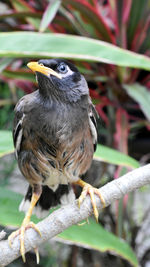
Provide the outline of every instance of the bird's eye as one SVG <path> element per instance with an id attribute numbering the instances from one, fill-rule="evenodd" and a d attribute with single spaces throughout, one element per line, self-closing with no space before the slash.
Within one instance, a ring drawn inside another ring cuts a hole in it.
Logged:
<path id="1" fill-rule="evenodd" d="M 44 64 L 42 63 L 38 64 L 41 66 L 44 66 Z"/>
<path id="2" fill-rule="evenodd" d="M 67 65 L 63 63 L 61 64 L 57 67 L 57 68 L 59 72 L 64 74 L 67 73 L 68 69 L 67 71 Z"/>

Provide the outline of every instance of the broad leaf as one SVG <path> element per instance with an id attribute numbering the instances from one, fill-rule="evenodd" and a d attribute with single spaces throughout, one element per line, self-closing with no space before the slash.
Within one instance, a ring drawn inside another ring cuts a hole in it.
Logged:
<path id="1" fill-rule="evenodd" d="M 5 155 L 13 152 L 14 150 L 13 142 L 12 137 L 12 133 L 9 131 L 1 130 L 0 133 L 0 157 L 4 156 Z"/>
<path id="2" fill-rule="evenodd" d="M 113 64 L 120 66 L 125 66 L 145 69 L 146 70 L 150 70 L 150 60 L 148 57 L 131 52 L 105 42 L 100 41 L 84 37 L 62 34 L 37 33 L 35 32 L 10 32 L 8 33 L 0 33 L 0 56 L 5 57 L 25 57 L 44 58 L 55 57 L 85 60 L 88 61 L 95 61 Z"/>
<path id="3" fill-rule="evenodd" d="M 126 242 L 118 238 L 113 234 L 104 229 L 100 224 L 97 224 L 95 220 L 89 219 L 89 224 L 85 224 L 82 226 L 74 225 L 71 227 L 67 229 L 62 233 L 58 235 L 60 241 L 62 240 L 66 240 L 73 244 L 83 247 L 97 250 L 101 252 L 108 252 L 108 251 L 118 255 L 129 261 L 133 266 L 138 266 L 138 264 L 136 256 L 132 250 Z"/>
<path id="4" fill-rule="evenodd" d="M 5 187 L 0 187 L 0 215 L 1 213 L 0 220 L 0 225 L 5 226 L 19 227 L 20 226 L 22 222 L 24 217 L 24 213 L 23 212 L 19 212 L 18 208 L 20 203 L 23 198 L 23 196 L 19 194 L 13 192 L 4 188 Z M 38 222 L 38 220 L 35 221 Z"/>
<path id="5" fill-rule="evenodd" d="M 90 223 L 82 226 L 75 225 L 69 228 L 62 233 L 58 235 L 59 241 L 68 240 L 72 243 L 81 246 L 86 247 L 104 252 L 109 251 L 118 255 L 129 261 L 133 266 L 138 266 L 137 260 L 135 255 L 132 250 L 127 243 L 113 235 L 113 234 L 107 231 L 101 226 L 91 219 L 90 218 Z M 12 226 L 16 227 L 20 226 L 22 221 L 24 217 L 24 213 L 18 211 L 18 207 L 22 199 L 21 195 L 0 187 L 0 224 L 3 226 Z M 36 224 L 39 220 L 34 215 L 33 220 Z"/>
<path id="6" fill-rule="evenodd" d="M 146 117 L 150 122 L 150 91 L 145 87 L 137 83 L 134 84 L 127 84 L 129 85 L 125 84 L 123 85 L 126 90 L 126 91 L 130 97 L 131 96 L 135 101 L 137 101 Z"/>
<path id="7" fill-rule="evenodd" d="M 98 145 L 97 148 L 97 149 L 94 155 L 94 158 L 103 162 L 105 162 L 117 165 L 129 167 L 134 168 L 138 168 L 139 166 L 139 165 L 138 161 L 137 161 L 131 157 L 120 152 L 111 148 L 102 145 Z"/>

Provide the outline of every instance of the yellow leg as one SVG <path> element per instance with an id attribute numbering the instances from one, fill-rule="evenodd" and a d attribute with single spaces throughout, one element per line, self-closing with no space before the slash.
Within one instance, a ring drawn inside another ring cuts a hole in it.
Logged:
<path id="1" fill-rule="evenodd" d="M 99 191 L 100 190 L 96 188 L 87 183 L 80 179 L 74 184 L 80 185 L 83 189 L 81 194 L 78 200 L 79 208 L 81 204 L 85 198 L 87 194 L 89 194 L 91 199 L 92 204 L 95 218 L 96 218 L 96 221 L 98 221 L 98 214 L 99 216 L 98 210 L 97 208 L 95 199 L 94 194 L 98 195 L 103 205 L 104 208 L 105 206 L 105 201 L 103 197 Z"/>
<path id="2" fill-rule="evenodd" d="M 35 193 L 33 193 L 32 196 L 30 206 L 28 210 L 20 228 L 21 229 L 19 229 L 11 234 L 8 238 L 8 241 L 11 248 L 12 242 L 12 240 L 18 235 L 20 235 L 20 252 L 24 263 L 26 261 L 25 256 L 25 249 L 24 242 L 25 238 L 24 233 L 25 235 L 25 230 L 29 228 L 33 228 L 41 237 L 41 234 L 39 230 L 33 222 L 30 222 L 30 220 L 32 213 L 33 209 L 35 206 L 40 196 L 39 194 Z M 36 257 L 37 261 L 37 264 L 39 261 L 39 254 L 37 248 L 35 248 Z"/>

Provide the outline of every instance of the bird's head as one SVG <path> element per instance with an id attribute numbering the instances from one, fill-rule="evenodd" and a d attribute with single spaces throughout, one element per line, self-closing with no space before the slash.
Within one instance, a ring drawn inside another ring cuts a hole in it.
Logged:
<path id="1" fill-rule="evenodd" d="M 80 73 L 76 67 L 71 63 L 65 60 L 61 59 L 43 59 L 36 62 L 31 62 L 26 65 L 32 70 L 32 71 L 36 73 L 37 80 L 39 87 L 39 91 L 46 97 L 54 97 L 63 101 L 63 99 L 70 102 L 77 102 L 84 95 L 88 95 L 89 93 L 88 87 L 85 79 Z"/>

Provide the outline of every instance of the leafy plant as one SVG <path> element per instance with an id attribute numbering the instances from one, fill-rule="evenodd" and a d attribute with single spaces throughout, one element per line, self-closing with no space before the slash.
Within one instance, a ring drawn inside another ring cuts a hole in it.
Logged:
<path id="1" fill-rule="evenodd" d="M 118 46 L 147 55 L 149 54 L 149 44 L 148 46 L 149 35 L 148 24 L 149 26 L 148 12 L 149 8 L 148 1 L 122 1 L 119 3 L 116 1 L 99 1 L 94 0 L 90 1 L 79 0 L 75 1 L 62 1 L 61 6 L 59 1 L 51 1 L 47 6 L 45 1 L 31 1 L 15 0 L 9 2 L 12 4 L 6 6 L 6 11 L 0 17 L 1 21 L 5 21 L 4 30 L 10 31 L 10 24 L 8 17 L 14 21 L 14 25 L 11 30 L 28 30 L 32 31 L 37 30 L 50 32 L 69 33 L 106 41 L 116 46 L 114 47 L 107 43 L 95 42 L 89 39 L 81 39 L 70 37 L 66 35 L 62 36 L 53 35 L 50 37 L 37 34 L 37 36 L 32 33 L 29 33 L 1 35 L 1 47 L 0 52 L 1 56 L 20 57 L 36 57 L 55 56 L 71 58 L 75 60 L 80 59 L 85 61 L 77 62 L 77 64 L 90 83 L 91 95 L 96 104 L 97 109 L 101 117 L 104 121 L 106 129 L 109 129 L 104 136 L 107 141 L 109 138 L 109 145 L 115 145 L 118 149 L 120 140 L 114 140 L 113 136 L 117 127 L 117 113 L 118 109 L 120 109 L 121 118 L 125 109 L 127 112 L 128 134 L 126 138 L 130 137 L 130 133 L 135 121 L 139 123 L 139 128 L 145 124 L 147 128 L 149 124 L 141 114 L 139 117 L 133 116 L 134 110 L 140 107 L 135 104 L 124 89 L 126 85 L 134 84 L 136 82 L 141 83 L 149 96 L 149 73 L 128 67 L 142 68 L 148 70 L 150 65 L 148 59 L 141 56 L 137 56 L 124 50 L 119 50 Z M 27 70 L 24 69 L 24 61 L 14 67 L 14 63 L 5 69 L 1 76 L 3 80 L 10 80 L 17 86 L 20 79 L 19 86 L 27 92 L 31 82 L 32 78 Z M 84 62 L 88 60 L 110 63 L 112 64 L 93 63 Z M 114 113 L 113 118 L 109 116 L 111 109 Z M 132 93 L 132 98 L 137 101 L 136 97 Z M 147 98 L 144 94 L 142 102 Z M 28 42 L 23 41 L 28 37 Z M 144 104 L 140 106 L 142 111 Z M 26 79 L 26 85 L 23 83 Z M 137 85 L 136 91 L 139 90 Z M 118 66 L 110 65 L 114 64 Z"/>
<path id="2" fill-rule="evenodd" d="M 72 244 L 76 244 L 80 246 L 87 247 L 98 250 L 102 252 L 110 251 L 112 253 L 116 253 L 120 256 L 129 261 L 133 266 L 137 266 L 137 260 L 135 255 L 132 250 L 127 243 L 121 240 L 116 237 L 111 233 L 107 231 L 101 226 L 94 221 L 95 220 L 90 219 L 88 224 L 80 225 L 75 225 L 69 228 L 62 233 L 58 235 L 59 240 L 69 240 Z M 0 210 L 1 216 L 0 220 L 0 224 L 4 226 L 10 225 L 14 227 L 20 226 L 22 221 L 24 217 L 23 213 L 18 211 L 18 207 L 23 197 L 19 194 L 14 193 L 6 189 L 0 189 L 0 203 L 1 201 Z M 33 221 L 37 223 L 40 221 L 33 214 Z M 104 242 L 100 242 L 100 240 L 104 240 Z M 14 209 L 11 209 L 13 205 Z"/>
<path id="3" fill-rule="evenodd" d="M 148 57 L 150 53 L 150 46 L 149 13 L 150 9 L 149 0 L 138 1 L 128 0 L 117 1 L 111 0 L 88 0 L 40 1 L 10 0 L 3 4 L 4 12 L 0 13 L 0 27 L 4 33 L 0 33 L 0 54 L 3 58 L 0 62 L 0 78 L 4 83 L 8 83 L 11 92 L 17 91 L 20 87 L 24 93 L 28 93 L 35 89 L 35 80 L 33 76 L 26 67 L 26 63 L 32 58 L 55 57 L 64 57 L 73 60 L 79 69 L 85 76 L 88 82 L 92 99 L 103 122 L 98 122 L 99 130 L 99 138 L 107 146 L 114 148 L 127 155 L 118 154 L 114 151 L 102 146 L 100 150 L 98 149 L 95 155 L 107 162 L 118 164 L 114 177 L 116 178 L 122 173 L 128 171 L 128 167 L 134 167 L 138 166 L 137 162 L 127 156 L 130 152 L 131 148 L 130 144 L 138 137 L 140 131 L 149 134 L 150 124 L 150 110 L 149 106 L 150 92 L 150 60 Z M 124 212 L 129 202 L 127 196 L 116 209 L 116 231 L 121 237 L 128 238 L 128 234 L 131 230 L 128 223 L 128 232 L 126 229 L 126 224 L 128 220 Z M 139 159 L 143 155 L 139 153 L 136 158 Z M 13 104 L 18 100 L 13 96 Z M 5 101 L 11 99 L 7 95 Z M 150 152 L 145 149 L 145 153 Z"/>

